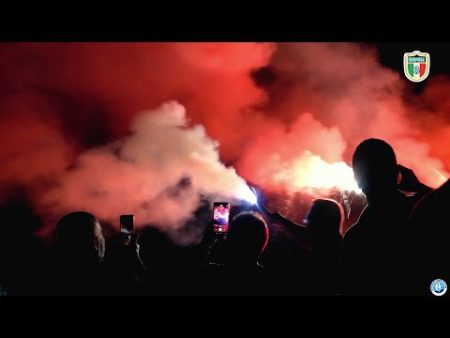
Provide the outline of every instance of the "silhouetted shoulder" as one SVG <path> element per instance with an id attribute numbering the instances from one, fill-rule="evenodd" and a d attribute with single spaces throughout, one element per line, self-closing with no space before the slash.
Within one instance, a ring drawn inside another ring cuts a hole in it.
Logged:
<path id="1" fill-rule="evenodd" d="M 360 225 L 356 222 L 348 228 L 343 237 L 343 242 L 348 242 L 348 241 L 353 239 L 356 235 L 356 238 L 359 232 Z"/>
<path id="2" fill-rule="evenodd" d="M 354 239 L 355 238 L 359 237 L 360 233 L 364 231 L 364 229 L 363 228 L 369 213 L 367 206 L 362 212 L 356 223 L 355 223 L 349 227 L 347 231 L 345 233 L 343 239 L 343 243 Z"/>

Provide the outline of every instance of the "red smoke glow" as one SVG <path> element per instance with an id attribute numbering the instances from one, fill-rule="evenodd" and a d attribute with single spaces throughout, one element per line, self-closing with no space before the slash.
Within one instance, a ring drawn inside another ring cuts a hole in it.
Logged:
<path id="1" fill-rule="evenodd" d="M 368 137 L 382 138 L 393 145 L 400 163 L 413 169 L 423 182 L 435 187 L 443 182 L 450 170 L 450 120 L 449 79 L 442 76 L 430 76 L 424 93 L 416 95 L 402 75 L 380 65 L 376 50 L 371 46 L 341 43 L 1 43 L 0 49 L 0 130 L 3 139 L 0 148 L 2 199 L 7 199 L 8 191 L 16 186 L 25 187 L 37 211 L 51 224 L 67 210 L 86 208 L 106 219 L 122 213 L 136 213 L 142 224 L 152 223 L 166 229 L 179 228 L 196 207 L 199 193 L 217 195 L 223 190 L 227 196 L 244 183 L 230 166 L 236 168 L 237 174 L 269 191 L 281 190 L 293 193 L 314 188 L 356 190 L 350 166 L 351 153 L 359 142 Z M 191 185 L 182 191 L 180 201 L 172 197 L 171 193 L 185 177 L 191 178 Z M 258 84 L 253 75 L 264 67 L 272 76 Z M 180 217 L 168 217 L 184 203 Z M 149 120 L 161 129 L 144 126 Z"/>

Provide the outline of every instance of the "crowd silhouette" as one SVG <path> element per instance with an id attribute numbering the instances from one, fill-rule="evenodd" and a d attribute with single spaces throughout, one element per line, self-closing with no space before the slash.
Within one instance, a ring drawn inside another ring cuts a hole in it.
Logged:
<path id="1" fill-rule="evenodd" d="M 105 236 L 103 224 L 93 214 L 83 211 L 73 212 L 61 217 L 50 240 L 43 244 L 32 234 L 41 226 L 39 218 L 27 209 L 21 198 L 11 200 L 0 209 L 2 220 L 0 242 L 0 295 L 40 294 L 44 295 L 89 294 L 138 294 L 161 295 L 186 294 L 245 294 L 360 295 L 430 295 L 430 283 L 436 279 L 450 280 L 450 233 L 447 215 L 450 205 L 450 179 L 434 190 L 421 183 L 412 171 L 398 163 L 393 148 L 383 140 L 367 139 L 358 145 L 353 154 L 352 163 L 355 178 L 368 203 L 355 223 L 342 236 L 342 227 L 345 217 L 342 204 L 332 199 L 321 198 L 314 201 L 302 224 L 295 223 L 277 212 L 271 212 L 265 207 L 261 193 L 258 205 L 245 208 L 234 208 L 227 234 L 216 234 L 211 226 L 206 226 L 202 242 L 188 246 L 177 246 L 167 234 L 151 226 L 136 232 L 125 245 L 118 235 Z M 207 203 L 203 203 L 196 214 L 197 219 L 212 219 L 212 212 Z"/>

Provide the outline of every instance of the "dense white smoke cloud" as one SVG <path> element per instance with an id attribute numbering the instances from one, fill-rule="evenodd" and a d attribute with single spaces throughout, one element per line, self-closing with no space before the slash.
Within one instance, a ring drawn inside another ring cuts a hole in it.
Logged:
<path id="1" fill-rule="evenodd" d="M 45 214 L 60 215 L 73 210 L 89 210 L 103 220 L 116 224 L 120 214 L 135 214 L 136 226 L 151 225 L 170 231 L 181 228 L 199 206 L 201 196 L 231 200 L 245 199 L 250 192 L 244 180 L 238 176 L 233 168 L 227 167 L 220 162 L 218 151 L 218 143 L 207 136 L 204 127 L 200 125 L 188 126 L 185 108 L 177 102 L 167 102 L 154 110 L 143 112 L 133 120 L 130 130 L 131 134 L 123 139 L 98 147 L 87 150 L 79 155 L 73 167 L 57 177 L 58 184 L 40 197 L 39 204 Z"/>

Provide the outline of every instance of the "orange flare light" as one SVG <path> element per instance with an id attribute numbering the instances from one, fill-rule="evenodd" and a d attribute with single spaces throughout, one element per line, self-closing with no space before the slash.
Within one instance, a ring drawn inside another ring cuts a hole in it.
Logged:
<path id="1" fill-rule="evenodd" d="M 274 180 L 280 183 L 284 183 L 293 190 L 306 189 L 310 188 L 315 189 L 334 189 L 349 191 L 354 191 L 358 193 L 362 192 L 357 185 L 351 168 L 344 162 L 339 162 L 329 163 L 323 160 L 320 156 L 312 154 L 307 150 L 302 157 L 295 160 L 284 166 L 284 168 L 274 175 Z"/>

